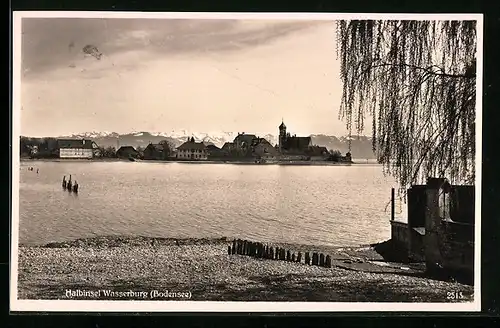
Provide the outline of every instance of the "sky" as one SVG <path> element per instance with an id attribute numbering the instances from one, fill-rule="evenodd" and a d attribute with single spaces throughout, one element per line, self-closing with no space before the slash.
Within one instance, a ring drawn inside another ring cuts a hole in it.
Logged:
<path id="1" fill-rule="evenodd" d="M 341 136 L 346 134 L 345 123 L 339 119 L 338 110 L 340 104 L 341 88 L 335 42 L 335 23 L 331 21 L 297 21 L 165 19 L 22 18 L 21 134 L 28 136 L 57 136 L 90 131 L 111 131 L 121 133 L 136 131 L 163 132 L 184 130 L 209 133 L 222 131 L 277 134 L 282 118 L 290 131 L 299 135 L 324 134 Z M 102 55 L 100 60 L 83 52 L 85 45 L 95 46 Z"/>

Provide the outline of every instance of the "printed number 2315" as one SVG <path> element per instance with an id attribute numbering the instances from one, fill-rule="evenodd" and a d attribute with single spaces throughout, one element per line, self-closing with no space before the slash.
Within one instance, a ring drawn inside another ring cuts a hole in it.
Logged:
<path id="1" fill-rule="evenodd" d="M 458 291 L 454 291 L 450 292 L 446 292 L 446 299 L 449 300 L 461 300 L 465 298 L 462 292 Z"/>

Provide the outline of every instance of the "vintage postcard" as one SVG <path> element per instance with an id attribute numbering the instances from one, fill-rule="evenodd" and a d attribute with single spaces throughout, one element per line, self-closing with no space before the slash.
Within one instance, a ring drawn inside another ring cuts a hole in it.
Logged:
<path id="1" fill-rule="evenodd" d="M 480 311 L 480 296 L 482 15 L 177 13 L 64 12 L 15 12 L 13 24 L 13 114 L 11 311 L 255 312 L 338 311 Z"/>

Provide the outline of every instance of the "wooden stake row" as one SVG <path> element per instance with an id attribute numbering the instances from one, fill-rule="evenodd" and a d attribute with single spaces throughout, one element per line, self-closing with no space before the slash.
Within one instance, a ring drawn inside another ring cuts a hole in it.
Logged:
<path id="1" fill-rule="evenodd" d="M 274 260 L 281 260 L 291 262 L 301 263 L 329 268 L 333 267 L 330 255 L 325 255 L 322 253 L 313 252 L 311 257 L 311 252 L 304 252 L 304 261 L 302 261 L 303 257 L 302 252 L 295 253 L 280 247 L 273 248 L 273 247 L 259 242 L 255 242 L 237 239 L 238 240 L 233 240 L 232 245 L 228 245 L 228 255 L 243 255 Z"/>

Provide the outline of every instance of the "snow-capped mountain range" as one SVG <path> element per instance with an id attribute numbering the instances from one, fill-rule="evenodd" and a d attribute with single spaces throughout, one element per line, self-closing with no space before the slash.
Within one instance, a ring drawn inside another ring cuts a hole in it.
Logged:
<path id="1" fill-rule="evenodd" d="M 85 138 L 93 140 L 101 147 L 113 147 L 118 148 L 122 146 L 145 147 L 150 143 L 158 143 L 163 140 L 167 140 L 177 147 L 192 137 L 198 142 L 202 141 L 222 147 L 225 142 L 232 142 L 239 132 L 194 132 L 186 130 L 177 130 L 168 132 L 157 132 L 135 131 L 123 134 L 107 131 L 99 132 L 95 131 L 79 133 L 60 137 L 73 138 Z M 326 147 L 329 149 L 339 150 L 343 153 L 348 152 L 348 136 L 339 137 L 320 134 L 311 135 L 313 144 Z M 351 137 L 351 151 L 354 157 L 359 158 L 375 158 L 372 149 L 371 137 L 362 136 L 357 137 Z M 278 136 L 270 134 L 255 134 L 258 136 L 264 138 L 274 145 L 278 143 Z"/>
<path id="2" fill-rule="evenodd" d="M 131 146 L 146 146 L 150 143 L 156 143 L 162 140 L 168 140 L 172 142 L 177 146 L 183 143 L 189 138 L 193 137 L 198 142 L 202 141 L 214 144 L 220 147 L 226 142 L 232 142 L 239 132 L 193 132 L 186 130 L 175 130 L 177 131 L 165 132 L 157 132 L 135 131 L 123 134 L 105 131 L 101 132 L 94 131 L 86 132 L 63 136 L 63 137 L 74 138 L 86 138 L 94 140 L 97 144 L 102 145 L 97 141 L 101 141 L 103 147 L 109 144 L 112 146 L 116 146 L 117 141 L 122 145 L 130 145 L 122 143 L 132 142 Z M 277 141 L 277 138 L 271 134 L 259 135 L 259 136 L 265 138 L 274 145 Z M 145 141 L 146 145 L 142 145 Z"/>

